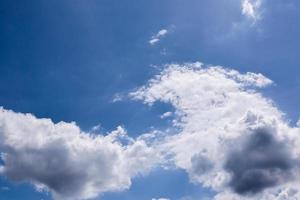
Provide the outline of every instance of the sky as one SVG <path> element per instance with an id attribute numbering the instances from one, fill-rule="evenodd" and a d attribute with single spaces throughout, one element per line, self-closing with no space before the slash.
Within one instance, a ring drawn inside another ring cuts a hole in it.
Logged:
<path id="1" fill-rule="evenodd" d="M 82 200 L 86 199 L 107 200 L 245 200 L 300 199 L 300 147 L 300 103 L 300 58 L 298 54 L 300 50 L 300 25 L 299 2 L 294 0 L 177 0 L 127 1 L 105 0 L 31 0 L 27 1 L 1 0 L 0 6 L 0 200 Z"/>

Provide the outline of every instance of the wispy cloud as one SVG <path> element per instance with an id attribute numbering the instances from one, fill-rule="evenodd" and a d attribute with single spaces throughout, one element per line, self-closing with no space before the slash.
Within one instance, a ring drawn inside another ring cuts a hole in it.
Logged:
<path id="1" fill-rule="evenodd" d="M 159 32 L 152 36 L 150 40 L 149 39 L 149 44 L 152 45 L 154 45 L 160 41 L 163 37 L 169 33 L 169 30 L 165 29 L 161 29 Z"/>

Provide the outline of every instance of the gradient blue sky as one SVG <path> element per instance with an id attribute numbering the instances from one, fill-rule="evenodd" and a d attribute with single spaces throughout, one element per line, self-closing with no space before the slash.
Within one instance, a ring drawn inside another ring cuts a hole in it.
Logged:
<path id="1" fill-rule="evenodd" d="M 112 102 L 116 94 L 125 94 L 142 85 L 158 71 L 156 67 L 167 63 L 178 63 L 199 61 L 210 64 L 226 66 L 244 72 L 261 72 L 276 83 L 265 91 L 265 95 L 271 97 L 293 123 L 297 122 L 300 111 L 300 55 L 300 25 L 299 2 L 295 0 L 264 0 L 260 8 L 261 18 L 256 21 L 242 14 L 241 0 L 153 0 L 149 1 L 133 0 L 129 1 L 105 0 L 32 0 L 24 1 L 0 0 L 0 105 L 7 109 L 11 109 L 17 112 L 32 113 L 38 117 L 51 118 L 54 122 L 65 121 L 74 121 L 85 131 L 100 123 L 103 130 L 110 131 L 123 124 L 130 136 L 135 137 L 154 128 L 162 129 L 172 124 L 167 120 L 161 120 L 160 115 L 170 109 L 169 105 L 159 104 L 148 107 L 139 102 L 127 100 Z M 211 191 L 190 183 L 185 172 L 178 170 L 166 171 L 162 169 L 156 169 L 147 176 L 135 178 L 132 186 L 129 190 L 117 193 L 108 193 L 101 196 L 103 200 L 123 199 L 127 200 L 150 200 L 155 197 L 167 197 L 171 199 L 179 199 L 185 196 L 200 198 L 210 195 Z M 0 182 L 0 200 L 18 200 L 51 199 L 49 194 L 36 192 L 34 188 L 27 184 L 16 184 L 1 177 Z M 154 45 L 149 44 L 150 38 L 163 28 L 169 31 Z"/>

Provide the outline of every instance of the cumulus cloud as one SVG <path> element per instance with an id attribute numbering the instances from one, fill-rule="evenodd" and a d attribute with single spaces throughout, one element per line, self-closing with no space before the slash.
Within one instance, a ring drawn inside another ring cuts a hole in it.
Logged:
<path id="1" fill-rule="evenodd" d="M 174 112 L 165 113 L 162 118 L 172 115 L 173 127 L 169 130 L 173 133 L 157 131 L 148 134 L 144 134 L 135 139 L 129 137 L 124 129 L 120 127 L 106 135 L 100 135 L 84 132 L 74 123 L 59 122 L 55 124 L 49 119 L 38 119 L 34 115 L 18 113 L 0 108 L 0 149 L 1 155 L 0 174 L 18 182 L 30 182 L 40 190 L 49 190 L 55 199 L 77 200 L 93 198 L 104 192 L 123 190 L 129 188 L 133 177 L 145 173 L 158 164 L 174 165 L 186 171 L 192 182 L 213 189 L 216 193 L 214 200 L 269 200 L 300 199 L 300 190 L 299 163 L 300 155 L 300 125 L 293 127 L 286 121 L 284 113 L 280 111 L 272 101 L 261 94 L 262 88 L 272 85 L 272 81 L 261 74 L 255 73 L 243 73 L 220 66 L 208 66 L 199 62 L 180 65 L 176 64 L 167 65 L 161 73 L 153 78 L 145 85 L 131 93 L 131 97 L 137 100 L 141 100 L 146 104 L 151 105 L 158 101 L 170 104 L 174 107 Z"/>
<path id="2" fill-rule="evenodd" d="M 131 178 L 139 174 L 145 173 L 152 168 L 159 159 L 159 157 L 151 147 L 147 146 L 145 142 L 139 139 L 135 140 L 128 137 L 125 130 L 121 127 L 105 136 L 85 133 L 74 123 L 61 122 L 56 124 L 49 119 L 39 119 L 30 114 L 18 113 L 0 108 L 0 146 L 1 158 L 3 162 L 0 167 L 0 174 L 16 182 L 30 182 L 39 190 L 46 190 L 50 191 L 55 199 L 68 199 L 77 200 L 93 198 L 104 192 L 111 191 L 115 191 L 127 189 L 131 183 Z"/>
<path id="3" fill-rule="evenodd" d="M 247 199 L 252 200 L 295 199 L 300 198 L 299 190 L 300 180 L 298 167 L 300 152 L 300 131 L 299 127 L 291 127 L 285 119 L 284 113 L 279 110 L 270 99 L 263 96 L 257 89 L 271 85 L 272 81 L 261 74 L 251 73 L 242 74 L 237 71 L 218 66 L 207 66 L 201 63 L 180 64 L 167 65 L 164 70 L 147 84 L 130 94 L 134 99 L 141 100 L 146 104 L 151 105 L 158 101 L 171 104 L 175 109 L 175 117 L 174 124 L 178 133 L 166 137 L 160 144 L 160 149 L 172 163 L 186 171 L 193 182 L 212 189 L 217 193 L 214 199 L 219 200 L 235 200 Z"/>
<path id="4" fill-rule="evenodd" d="M 169 31 L 166 29 L 161 29 L 159 32 L 154 35 L 153 35 L 149 41 L 150 46 L 151 45 L 154 45 L 160 41 L 162 37 L 163 38 Z"/>

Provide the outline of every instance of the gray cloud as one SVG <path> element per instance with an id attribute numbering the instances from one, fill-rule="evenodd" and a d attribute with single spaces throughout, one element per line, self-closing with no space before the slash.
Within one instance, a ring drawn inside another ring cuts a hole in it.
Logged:
<path id="1" fill-rule="evenodd" d="M 270 187 L 284 183 L 291 179 L 293 169 L 298 165 L 298 162 L 292 158 L 288 148 L 284 142 L 276 139 L 270 130 L 262 128 L 256 130 L 250 135 L 245 138 L 241 143 L 239 148 L 232 151 L 228 154 L 227 160 L 225 165 L 225 169 L 232 174 L 232 178 L 229 184 L 233 191 L 241 195 L 258 193 Z"/>
<path id="2" fill-rule="evenodd" d="M 48 119 L 39 119 L 30 114 L 22 114 L 0 108 L 0 153 L 2 162 L 0 162 L 0 176 L 4 176 L 11 180 L 18 182 L 28 182 L 37 187 L 40 191 L 46 190 L 50 192 L 55 200 L 76 200 L 91 199 L 96 197 L 103 192 L 114 191 L 118 191 L 126 189 L 131 185 L 131 178 L 139 174 L 145 173 L 153 167 L 158 158 L 153 150 L 149 147 L 141 140 L 134 140 L 128 137 L 125 130 L 120 127 L 105 136 L 82 132 L 78 126 L 74 123 L 61 122 L 56 124 Z M 121 139 L 126 139 L 130 140 L 127 145 L 121 143 Z"/>
<path id="3" fill-rule="evenodd" d="M 22 152 L 15 150 L 17 149 L 9 148 L 6 150 L 5 163 L 5 169 L 4 174 L 12 180 L 20 182 L 31 180 L 29 181 L 36 183 L 41 183 L 61 196 L 71 196 L 74 191 L 81 193 L 82 188 L 82 184 L 88 181 L 89 177 L 89 173 L 85 170 L 81 170 L 85 168 L 85 167 L 81 165 L 77 167 L 74 162 L 70 158 L 70 153 L 63 143 L 59 141 L 55 141 L 57 142 L 52 142 L 46 146 L 38 150 L 35 147 L 22 149 Z"/>
<path id="4" fill-rule="evenodd" d="M 191 169 L 191 173 L 195 174 L 200 175 L 204 174 L 211 170 L 214 166 L 213 162 L 208 159 L 207 157 L 200 154 L 197 154 L 191 158 L 192 167 Z"/>

